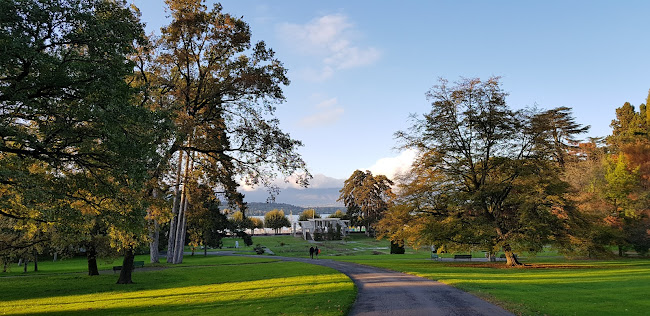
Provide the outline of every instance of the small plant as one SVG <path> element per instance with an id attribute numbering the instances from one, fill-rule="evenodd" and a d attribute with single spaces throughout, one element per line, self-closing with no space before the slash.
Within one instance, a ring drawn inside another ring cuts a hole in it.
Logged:
<path id="1" fill-rule="evenodd" d="M 265 254 L 263 253 L 265 252 L 261 244 L 257 244 L 254 248 L 254 251 L 259 255 Z"/>

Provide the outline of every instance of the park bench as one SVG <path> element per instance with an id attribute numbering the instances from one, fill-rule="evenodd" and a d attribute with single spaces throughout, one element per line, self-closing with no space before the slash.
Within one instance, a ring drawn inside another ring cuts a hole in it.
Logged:
<path id="1" fill-rule="evenodd" d="M 134 261 L 133 265 L 134 269 L 136 268 L 140 268 L 144 267 L 144 261 Z M 113 266 L 113 269 L 112 267 L 114 274 L 116 271 L 120 271 L 122 268 L 122 266 Z"/>
<path id="2" fill-rule="evenodd" d="M 467 259 L 471 260 L 472 256 L 471 254 L 469 255 L 454 255 L 454 260 L 461 259 Z"/>

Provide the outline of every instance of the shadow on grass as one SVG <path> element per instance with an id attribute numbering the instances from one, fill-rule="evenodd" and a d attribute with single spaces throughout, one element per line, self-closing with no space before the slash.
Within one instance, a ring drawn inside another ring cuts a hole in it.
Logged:
<path id="1" fill-rule="evenodd" d="M 353 283 L 346 277 L 328 268 L 295 262 L 253 264 L 237 267 L 232 266 L 200 267 L 192 269 L 172 269 L 142 273 L 138 278 L 142 283 L 127 285 L 115 285 L 113 277 L 102 276 L 98 277 L 57 276 L 29 279 L 37 282 L 18 282 L 26 280 L 5 279 L 0 285 L 0 292 L 9 293 L 0 297 L 0 310 L 8 314 L 86 314 L 90 312 L 97 314 L 180 314 L 277 315 L 288 314 L 339 315 L 347 313 L 356 296 Z"/>

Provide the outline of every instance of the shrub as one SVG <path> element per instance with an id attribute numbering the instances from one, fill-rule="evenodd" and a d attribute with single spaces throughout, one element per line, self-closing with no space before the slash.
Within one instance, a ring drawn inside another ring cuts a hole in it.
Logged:
<path id="1" fill-rule="evenodd" d="M 254 251 L 259 255 L 265 254 L 263 253 L 265 252 L 261 244 L 257 244 L 254 248 Z"/>

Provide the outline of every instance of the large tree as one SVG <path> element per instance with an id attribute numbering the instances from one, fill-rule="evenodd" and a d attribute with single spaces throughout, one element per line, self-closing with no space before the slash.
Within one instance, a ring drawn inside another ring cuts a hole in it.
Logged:
<path id="1" fill-rule="evenodd" d="M 203 0 L 166 0 L 172 22 L 161 29 L 161 35 L 156 44 L 158 50 L 151 71 L 159 88 L 155 99 L 162 107 L 171 109 L 174 114 L 177 133 L 171 141 L 176 170 L 173 175 L 174 189 L 173 217 L 170 225 L 167 261 L 177 263 L 182 261 L 186 221 L 185 213 L 190 203 L 186 184 L 193 181 L 210 186 L 214 191 L 223 193 L 231 206 L 245 211 L 242 194 L 237 192 L 238 182 L 242 178 L 248 185 L 271 185 L 271 181 L 279 175 L 288 176 L 298 172 L 303 175 L 297 178 L 303 185 L 308 177 L 304 162 L 297 153 L 297 149 L 301 144 L 279 128 L 279 122 L 274 116 L 275 106 L 284 101 L 282 86 L 289 84 L 284 66 L 262 42 L 252 44 L 250 28 L 243 20 L 222 12 L 222 7 L 218 3 L 208 10 Z"/>
<path id="2" fill-rule="evenodd" d="M 612 121 L 613 132 L 607 139 L 610 153 L 605 162 L 603 176 L 600 187 L 601 195 L 609 205 L 609 211 L 608 222 L 620 232 L 620 237 L 617 243 L 619 247 L 619 254 L 623 256 L 625 248 L 632 247 L 638 252 L 647 253 L 650 248 L 650 192 L 650 125 L 648 119 L 647 104 L 640 104 L 638 113 L 634 106 L 627 102 L 621 107 L 616 110 L 616 119 Z M 647 100 L 650 101 L 650 93 Z"/>
<path id="3" fill-rule="evenodd" d="M 382 218 L 383 214 L 390 206 L 395 195 L 392 191 L 391 187 L 394 183 L 384 175 L 374 175 L 369 171 L 364 172 L 356 169 L 351 176 L 345 181 L 338 200 L 343 202 L 347 209 L 347 214 L 350 218 L 353 225 L 365 226 L 367 235 L 375 234 L 373 226 Z"/>
<path id="4" fill-rule="evenodd" d="M 273 229 L 277 234 L 281 228 L 291 226 L 291 223 L 285 215 L 284 211 L 275 209 L 266 213 L 264 217 L 264 223 L 265 227 Z"/>
<path id="5" fill-rule="evenodd" d="M 128 82 L 133 75 L 134 65 L 129 58 L 135 51 L 135 43 L 143 41 L 143 27 L 134 11 L 123 1 L 94 0 L 90 1 L 72 0 L 39 1 L 31 0 L 9 0 L 0 2 L 0 39 L 3 49 L 0 61 L 0 183 L 11 198 L 21 197 L 12 207 L 2 208 L 0 219 L 12 218 L 26 224 L 16 230 L 39 237 L 33 240 L 53 240 L 42 236 L 55 232 L 59 241 L 64 234 L 77 237 L 91 236 L 97 214 L 112 213 L 106 222 L 122 231 L 136 223 L 123 216 L 141 205 L 128 205 L 132 192 L 138 191 L 146 177 L 146 171 L 156 155 L 154 146 L 157 142 L 159 117 L 140 102 L 137 92 Z"/>
<path id="6" fill-rule="evenodd" d="M 316 213 L 315 209 L 307 209 L 300 213 L 298 221 L 306 221 L 309 219 L 321 218 L 320 214 Z"/>
<path id="7" fill-rule="evenodd" d="M 567 242 L 569 238 L 569 227 L 575 223 L 575 209 L 565 197 L 568 185 L 559 178 L 560 166 L 551 159 L 562 160 L 554 154 L 563 148 L 561 139 L 545 135 L 554 135 L 548 124 L 536 124 L 540 121 L 556 121 L 553 112 L 538 113 L 511 110 L 506 103 L 506 95 L 496 77 L 484 81 L 477 79 L 463 79 L 453 85 L 442 79 L 427 94 L 432 106 L 431 112 L 415 120 L 411 131 L 396 133 L 406 147 L 416 149 L 421 153 L 415 164 L 410 182 L 412 189 L 405 190 L 391 217 L 398 221 L 415 221 L 409 231 L 395 229 L 394 225 L 383 231 L 395 234 L 416 233 L 429 243 L 450 248 L 480 247 L 491 251 L 501 248 L 505 253 L 508 265 L 519 265 L 513 250 L 539 251 L 545 244 Z M 584 129 L 572 123 L 564 131 L 566 140 L 572 140 L 575 133 Z M 566 113 L 566 108 L 555 112 Z M 550 115 L 552 119 L 541 117 Z"/>

